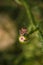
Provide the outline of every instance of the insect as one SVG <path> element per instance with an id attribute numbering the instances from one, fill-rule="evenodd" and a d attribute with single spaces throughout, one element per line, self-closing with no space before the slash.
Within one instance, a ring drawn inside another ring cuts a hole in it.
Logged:
<path id="1" fill-rule="evenodd" d="M 33 39 L 33 36 L 32 38 L 30 33 L 32 32 L 28 33 L 28 32 L 27 28 L 23 27 L 22 27 L 19 32 L 20 36 L 19 37 L 19 41 L 23 43 L 25 42 L 26 43 Z"/>

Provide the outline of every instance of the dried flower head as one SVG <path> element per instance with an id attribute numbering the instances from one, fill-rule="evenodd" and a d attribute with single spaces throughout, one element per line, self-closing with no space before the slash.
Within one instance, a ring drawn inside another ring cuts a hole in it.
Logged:
<path id="1" fill-rule="evenodd" d="M 27 28 L 21 28 L 20 33 L 20 35 L 28 34 Z"/>
<path id="2" fill-rule="evenodd" d="M 4 50 L 9 47 L 13 45 L 16 39 L 17 33 L 15 23 L 12 23 L 14 22 L 10 20 L 12 19 L 8 18 L 10 17 L 4 14 L 1 14 L 0 17 L 0 50 Z"/>

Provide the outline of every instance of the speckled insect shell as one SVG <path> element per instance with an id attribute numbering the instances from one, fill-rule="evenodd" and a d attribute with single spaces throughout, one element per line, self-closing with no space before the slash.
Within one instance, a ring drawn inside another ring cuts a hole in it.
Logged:
<path id="1" fill-rule="evenodd" d="M 12 19 L 6 14 L 2 14 L 4 13 L 0 14 L 0 51 L 6 50 L 7 48 L 12 46 L 14 43 L 15 45 L 15 43 L 17 36 L 17 27 L 16 29 L 17 26 L 14 20 L 13 22 Z"/>

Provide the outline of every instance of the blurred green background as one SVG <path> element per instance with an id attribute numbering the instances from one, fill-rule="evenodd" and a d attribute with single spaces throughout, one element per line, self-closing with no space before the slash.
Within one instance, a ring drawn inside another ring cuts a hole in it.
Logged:
<path id="1" fill-rule="evenodd" d="M 12 19 L 16 21 L 18 28 L 17 27 L 18 31 L 18 35 L 17 40 L 14 46 L 14 47 L 9 50 L 5 51 L 2 52 L 1 50 L 0 55 L 0 65 L 43 65 L 43 0 L 0 0 L 0 12 L 5 12 L 9 14 Z M 19 34 L 19 30 L 22 28 L 25 27 L 26 27 L 28 31 L 28 34 L 24 37 L 28 38 L 28 41 L 27 41 L 23 43 L 22 44 L 19 40 L 20 32 Z"/>

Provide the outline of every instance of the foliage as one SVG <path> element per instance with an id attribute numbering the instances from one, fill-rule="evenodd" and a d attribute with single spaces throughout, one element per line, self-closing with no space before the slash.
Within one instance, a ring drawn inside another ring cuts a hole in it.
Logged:
<path id="1" fill-rule="evenodd" d="M 15 48 L 11 49 L 13 50 L 9 50 L 2 52 L 0 52 L 0 65 L 43 65 L 43 17 L 42 13 L 43 13 L 41 8 L 40 7 L 37 3 L 39 2 L 40 4 L 40 1 L 38 0 L 39 1 L 32 0 L 32 2 L 31 4 L 31 0 L 6 0 L 6 1 L 10 2 L 14 1 L 13 5 L 14 3 L 16 4 L 12 6 L 10 5 L 11 8 L 7 10 L 9 11 L 10 10 L 11 11 L 10 14 L 12 15 L 9 15 L 14 19 L 15 19 L 18 26 L 18 36 L 17 40 L 15 44 Z M 19 34 L 19 30 L 24 27 L 25 27 L 26 27 L 28 31 L 28 32 L 29 33 L 24 36 L 27 38 L 27 42 L 26 40 L 24 43 L 21 43 L 19 40 L 20 32 Z M 12 12 L 14 12 L 12 14 L 11 13 Z M 41 2 L 42 4 L 42 1 Z"/>

